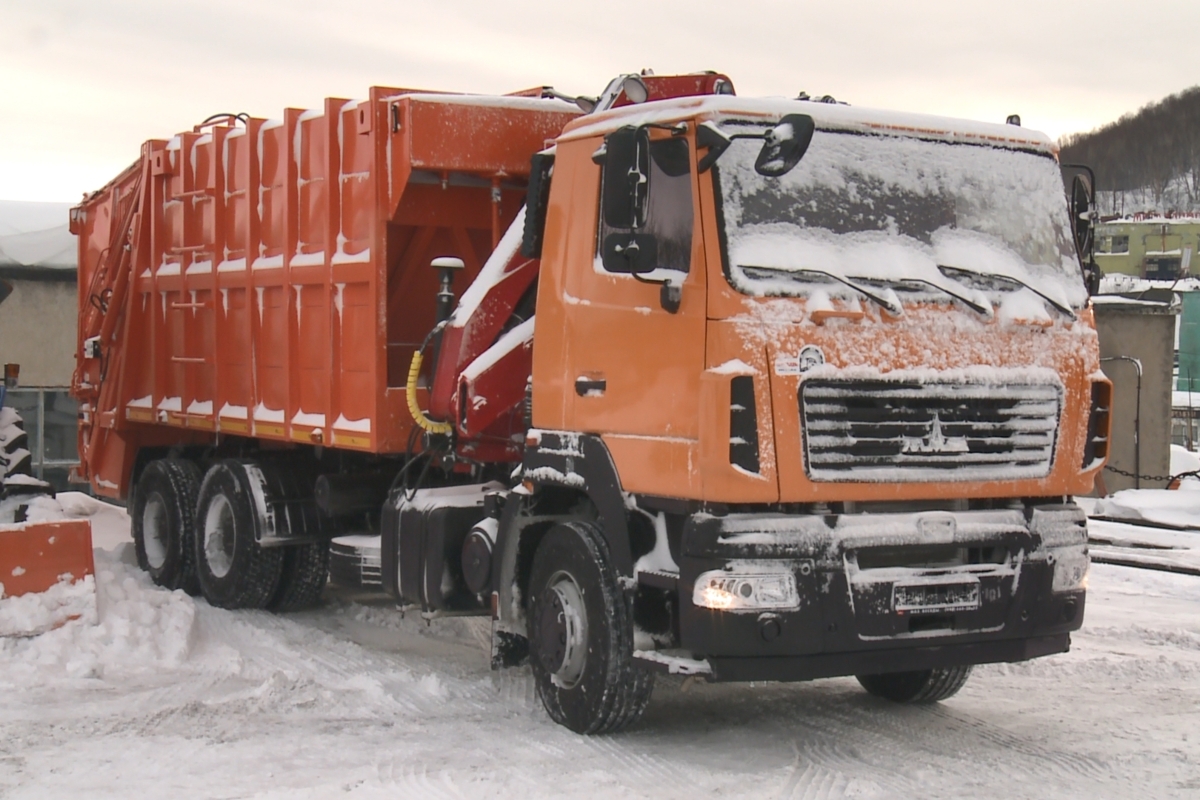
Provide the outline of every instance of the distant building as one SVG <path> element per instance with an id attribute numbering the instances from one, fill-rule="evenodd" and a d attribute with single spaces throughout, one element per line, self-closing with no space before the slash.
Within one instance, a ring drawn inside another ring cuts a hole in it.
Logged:
<path id="1" fill-rule="evenodd" d="M 1172 281 L 1200 271 L 1200 216 L 1192 215 L 1165 217 L 1136 215 L 1100 223 L 1096 230 L 1096 261 L 1104 274 L 1126 274 L 1150 280 Z"/>
<path id="2" fill-rule="evenodd" d="M 76 441 L 77 405 L 68 392 L 74 367 L 77 309 L 77 263 L 76 240 L 68 230 L 69 204 L 0 201 L 0 295 L 7 295 L 0 303 L 0 363 L 18 363 L 21 369 L 19 389 L 9 393 L 6 403 L 18 409 L 26 422 L 35 475 L 65 489 L 69 468 L 78 462 Z"/>

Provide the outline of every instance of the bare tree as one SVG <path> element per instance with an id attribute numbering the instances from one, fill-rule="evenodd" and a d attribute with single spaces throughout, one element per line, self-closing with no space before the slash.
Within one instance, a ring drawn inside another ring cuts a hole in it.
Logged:
<path id="1" fill-rule="evenodd" d="M 1060 139 L 1061 155 L 1064 163 L 1088 163 L 1097 173 L 1097 190 L 1103 194 L 1114 213 L 1146 209 L 1147 200 L 1157 212 L 1200 210 L 1200 85 L 1151 104 L 1091 132 L 1066 135 Z"/>

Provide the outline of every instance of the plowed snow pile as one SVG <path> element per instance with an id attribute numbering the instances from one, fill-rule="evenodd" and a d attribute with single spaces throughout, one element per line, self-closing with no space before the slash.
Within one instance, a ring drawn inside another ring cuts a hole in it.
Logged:
<path id="1" fill-rule="evenodd" d="M 154 586 L 145 574 L 121 560 L 128 545 L 123 545 L 115 554 L 99 549 L 96 554 L 97 623 L 82 618 L 35 637 L 0 640 L 0 657 L 7 665 L 0 675 L 0 689 L 32 685 L 47 685 L 66 678 L 116 678 L 182 664 L 189 653 L 195 620 L 194 602 L 181 591 L 166 592 Z"/>
<path id="2" fill-rule="evenodd" d="M 1 629 L 34 630 L 43 629 L 45 620 L 64 618 L 63 609 L 76 609 L 81 618 L 34 637 L 0 639 L 0 689 L 45 685 L 69 678 L 113 678 L 182 664 L 188 655 L 195 621 L 195 604 L 182 592 L 164 592 L 134 565 L 131 543 L 120 543 L 115 550 L 95 550 L 96 576 L 76 583 L 63 582 L 44 593 L 0 599 Z M 28 521 L 33 522 L 92 516 L 96 539 L 111 538 L 111 528 L 127 530 L 128 519 L 122 510 L 77 493 L 67 492 L 56 498 L 38 497 L 29 502 Z"/>
<path id="3" fill-rule="evenodd" d="M 660 678 L 644 721 L 623 735 L 578 737 L 548 721 L 527 670 L 489 671 L 485 620 L 442 619 L 429 624 L 381 604 L 331 590 L 322 609 L 288 616 L 214 609 L 201 600 L 154 587 L 134 566 L 124 515 L 108 506 L 63 494 L 59 501 L 71 513 L 90 513 L 95 529 L 99 621 L 95 626 L 73 623 L 37 638 L 0 644 L 0 798 L 263 798 L 662 798 L 745 797 L 830 798 L 1145 798 L 1200 797 L 1200 578 L 1100 564 L 1092 570 L 1085 622 L 1070 653 L 1020 664 L 980 666 L 960 694 L 938 706 L 900 707 L 867 696 L 851 677 L 800 684 L 713 685 L 676 678 Z"/>

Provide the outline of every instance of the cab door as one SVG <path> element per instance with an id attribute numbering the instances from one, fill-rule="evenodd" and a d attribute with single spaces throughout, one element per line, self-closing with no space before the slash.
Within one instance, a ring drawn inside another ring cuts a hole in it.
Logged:
<path id="1" fill-rule="evenodd" d="M 592 227 L 591 258 L 573 260 L 563 276 L 563 335 L 571 345 L 564 349 L 564 389 L 571 395 L 564 408 L 566 428 L 602 435 L 615 461 L 624 490 L 678 495 L 683 486 L 698 494 L 698 479 L 693 468 L 700 425 L 700 376 L 704 366 L 706 312 L 705 275 L 694 153 L 689 137 L 655 129 L 643 138 L 649 152 L 642 155 L 643 173 L 630 176 L 627 159 L 613 159 L 616 150 L 609 136 L 608 161 L 591 172 L 591 197 L 601 197 Z M 605 213 L 615 185 L 624 185 L 643 206 L 633 217 Z"/>

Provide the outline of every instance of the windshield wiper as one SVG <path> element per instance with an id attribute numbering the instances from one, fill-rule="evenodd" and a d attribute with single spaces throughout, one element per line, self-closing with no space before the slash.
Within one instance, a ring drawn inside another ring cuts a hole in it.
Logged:
<path id="1" fill-rule="evenodd" d="M 894 316 L 903 316 L 903 307 L 899 304 L 891 301 L 866 289 L 862 286 L 850 280 L 824 270 L 812 269 L 791 270 L 779 268 L 754 265 L 741 265 L 744 271 L 752 270 L 790 276 L 806 274 L 819 275 L 829 278 L 854 290 L 886 310 Z"/>
<path id="2" fill-rule="evenodd" d="M 986 272 L 980 270 L 944 265 L 938 265 L 938 269 L 949 278 L 954 279 L 955 274 L 976 276 L 1001 283 L 1015 284 L 1027 289 L 1041 298 L 1058 311 L 1073 321 L 1077 319 L 1076 315 L 1072 309 L 1021 279 L 1012 276 Z"/>
<path id="3" fill-rule="evenodd" d="M 933 288 L 959 301 L 974 311 L 990 319 L 994 314 L 994 310 L 990 305 L 986 306 L 975 301 L 942 285 L 920 278 L 901 278 L 891 279 L 880 278 L 874 279 L 882 283 L 907 284 L 919 284 Z"/>

